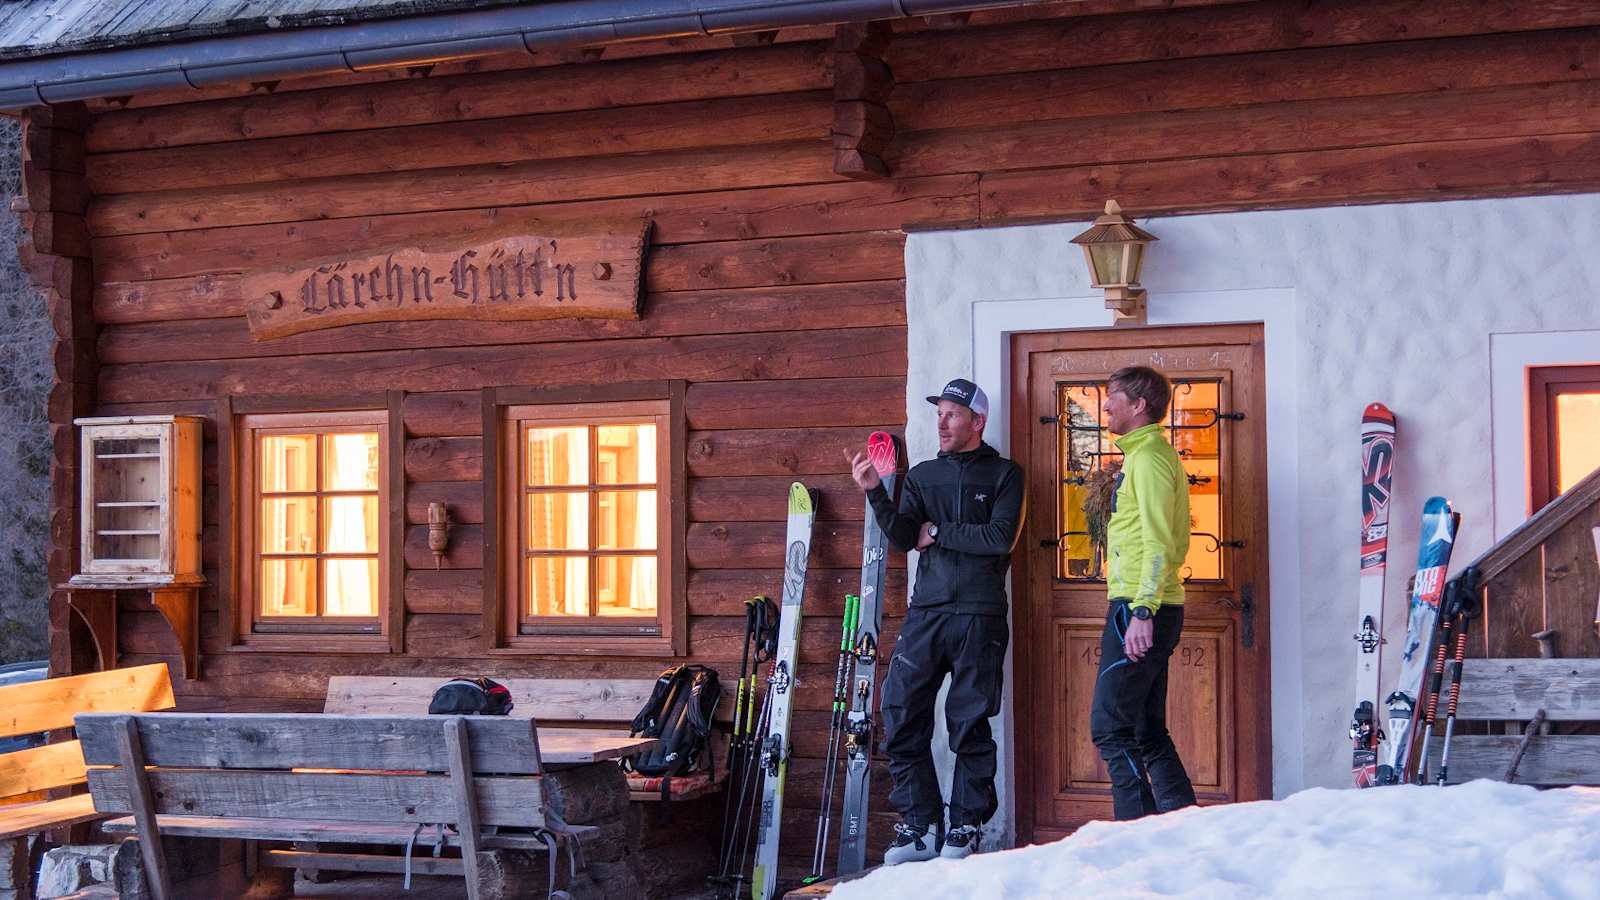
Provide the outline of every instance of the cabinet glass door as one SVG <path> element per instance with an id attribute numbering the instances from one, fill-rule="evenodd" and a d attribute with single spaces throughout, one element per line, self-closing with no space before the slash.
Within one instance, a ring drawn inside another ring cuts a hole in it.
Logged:
<path id="1" fill-rule="evenodd" d="M 95 562 L 125 564 L 128 569 L 140 570 L 158 566 L 162 557 L 162 531 L 165 492 L 162 441 L 159 435 L 125 435 L 90 436 L 93 463 L 92 482 L 92 554 Z"/>

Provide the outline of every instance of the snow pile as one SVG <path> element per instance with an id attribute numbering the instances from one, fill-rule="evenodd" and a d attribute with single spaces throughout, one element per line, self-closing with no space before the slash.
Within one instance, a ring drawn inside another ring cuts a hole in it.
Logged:
<path id="1" fill-rule="evenodd" d="M 939 860 L 881 869 L 835 889 L 831 900 L 939 900 L 943 898 L 1243 898 L 1249 897 L 1340 898 L 1375 896 L 1398 898 L 1600 898 L 1600 788 L 1572 788 L 1541 792 L 1529 787 L 1478 781 L 1448 788 L 1404 786 L 1365 790 L 1310 789 L 1283 800 L 1189 809 L 1127 823 L 1095 822 L 1056 843 L 975 856 L 959 862 Z"/>

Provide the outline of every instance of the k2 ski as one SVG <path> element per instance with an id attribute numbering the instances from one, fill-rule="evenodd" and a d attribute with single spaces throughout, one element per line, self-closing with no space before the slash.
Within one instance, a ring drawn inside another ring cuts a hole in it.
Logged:
<path id="1" fill-rule="evenodd" d="M 1363 468 L 1360 573 L 1360 602 L 1354 639 L 1357 643 L 1356 705 L 1349 734 L 1353 742 L 1352 772 L 1356 787 L 1368 787 L 1389 781 L 1387 766 L 1381 772 L 1376 759 L 1385 734 L 1377 724 L 1382 637 L 1383 603 L 1388 536 L 1388 525 L 1396 436 L 1395 417 L 1381 402 L 1368 405 L 1362 419 L 1361 448 Z"/>

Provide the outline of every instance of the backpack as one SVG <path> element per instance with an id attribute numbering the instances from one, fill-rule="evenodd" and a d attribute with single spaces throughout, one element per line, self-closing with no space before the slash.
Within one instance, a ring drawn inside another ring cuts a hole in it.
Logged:
<path id="1" fill-rule="evenodd" d="M 486 677 L 479 676 L 475 678 L 454 678 L 437 688 L 432 696 L 428 710 L 429 715 L 507 715 L 515 706 L 508 688 Z"/>
<path id="2" fill-rule="evenodd" d="M 656 747 L 629 760 L 626 765 L 629 770 L 645 776 L 663 776 L 662 791 L 664 799 L 670 791 L 670 777 L 694 771 L 710 760 L 709 740 L 714 714 L 722 695 L 716 669 L 695 665 L 681 665 L 665 671 L 659 676 L 649 699 L 631 723 L 630 736 L 657 737 L 660 742 Z"/>

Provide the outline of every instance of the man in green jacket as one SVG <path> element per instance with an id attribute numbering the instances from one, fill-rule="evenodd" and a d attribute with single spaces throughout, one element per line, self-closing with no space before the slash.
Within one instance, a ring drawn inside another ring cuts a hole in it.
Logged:
<path id="1" fill-rule="evenodd" d="M 1115 819 L 1124 820 L 1192 805 L 1196 802 L 1193 788 L 1166 727 L 1168 660 L 1179 643 L 1183 622 L 1184 591 L 1178 574 L 1189 547 L 1190 519 L 1186 474 L 1178 454 L 1163 435 L 1159 422 L 1166 414 L 1171 395 L 1170 384 L 1157 370 L 1142 366 L 1121 368 L 1109 378 L 1104 408 L 1107 424 L 1124 456 L 1107 529 L 1109 606 L 1091 716 L 1091 735 L 1110 772 Z"/>

